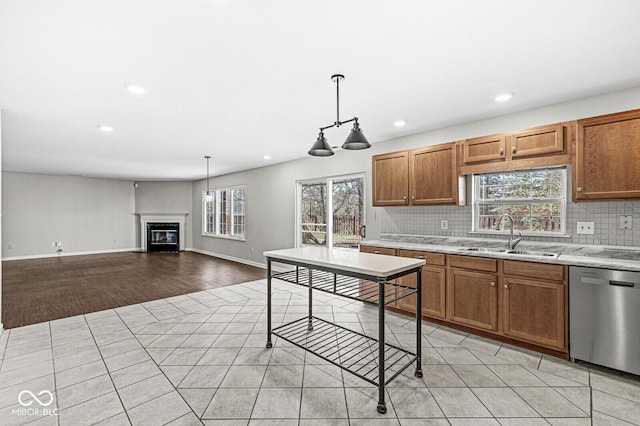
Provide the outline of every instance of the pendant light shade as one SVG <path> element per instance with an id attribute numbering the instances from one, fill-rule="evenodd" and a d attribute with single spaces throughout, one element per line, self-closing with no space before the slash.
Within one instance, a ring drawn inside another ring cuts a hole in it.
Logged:
<path id="1" fill-rule="evenodd" d="M 336 103 L 337 109 L 336 120 L 333 124 L 320 128 L 320 135 L 314 144 L 307 153 L 312 156 L 325 157 L 334 155 L 334 153 L 324 136 L 323 131 L 333 127 L 337 127 L 350 122 L 354 122 L 353 128 L 342 146 L 343 149 L 350 150 L 358 150 L 370 148 L 371 146 L 359 127 L 358 120 L 358 116 L 345 121 L 340 121 L 339 94 L 339 87 L 340 81 L 344 80 L 344 75 L 340 74 L 335 74 L 331 76 L 331 80 L 336 83 Z"/>
<path id="2" fill-rule="evenodd" d="M 324 136 L 323 132 L 321 131 L 316 141 L 308 152 L 308 154 L 313 156 L 324 157 L 334 155 L 334 153 Z"/>
<path id="3" fill-rule="evenodd" d="M 370 144 L 360 129 L 357 120 L 354 124 L 353 128 L 342 146 L 343 149 L 348 150 L 357 150 L 370 148 Z"/>

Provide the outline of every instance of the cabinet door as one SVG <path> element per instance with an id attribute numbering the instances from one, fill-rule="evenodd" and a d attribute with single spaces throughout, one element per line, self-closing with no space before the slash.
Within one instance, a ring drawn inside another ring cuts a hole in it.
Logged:
<path id="1" fill-rule="evenodd" d="M 463 144 L 463 160 L 464 164 L 501 160 L 505 160 L 505 136 L 501 134 L 470 139 L 465 140 Z"/>
<path id="2" fill-rule="evenodd" d="M 578 121 L 578 130 L 576 150 L 576 163 L 574 169 L 574 200 L 609 199 L 625 199 L 640 198 L 640 110 L 592 118 Z"/>
<path id="3" fill-rule="evenodd" d="M 409 185 L 408 158 L 408 152 L 399 152 L 375 156 L 372 159 L 373 197 L 373 205 L 378 206 L 401 205 L 407 205 L 409 201 L 408 196 Z"/>
<path id="4" fill-rule="evenodd" d="M 480 329 L 493 331 L 497 330 L 497 275 L 452 268 L 450 276 L 447 314 L 450 321 Z"/>
<path id="5" fill-rule="evenodd" d="M 414 205 L 436 205 L 457 204 L 458 198 L 457 166 L 456 149 L 455 143 L 449 143 L 409 152 L 409 182 L 411 199 L 410 203 Z"/>
<path id="6" fill-rule="evenodd" d="M 504 334 L 511 337 L 537 344 L 552 347 L 558 349 L 566 349 L 565 338 L 565 293 L 566 287 L 563 283 L 545 282 L 522 278 L 509 277 L 505 276 L 503 288 L 503 303 Z"/>
<path id="7" fill-rule="evenodd" d="M 445 319 L 446 307 L 445 299 L 446 279 L 446 269 L 441 267 L 437 267 L 423 266 L 421 277 L 422 291 L 422 309 L 421 314 L 427 316 L 441 319 Z M 412 295 L 401 299 L 397 301 L 397 307 L 411 313 L 415 313 L 416 303 L 416 295 Z M 401 278 L 401 284 L 415 288 L 416 283 L 414 274 Z"/>
<path id="8" fill-rule="evenodd" d="M 360 298 L 378 303 L 378 283 L 364 280 L 360 280 L 359 285 Z M 379 247 L 360 245 L 360 252 L 366 253 L 379 254 L 391 256 L 395 256 L 396 252 L 394 248 Z M 396 296 L 387 291 L 386 297 L 393 298 Z M 395 307 L 398 302 L 392 302 L 389 306 Z"/>
<path id="9" fill-rule="evenodd" d="M 524 157 L 561 153 L 565 151 L 564 136 L 564 125 L 551 125 L 525 130 L 511 134 L 509 137 L 510 144 L 510 155 L 512 159 Z"/>

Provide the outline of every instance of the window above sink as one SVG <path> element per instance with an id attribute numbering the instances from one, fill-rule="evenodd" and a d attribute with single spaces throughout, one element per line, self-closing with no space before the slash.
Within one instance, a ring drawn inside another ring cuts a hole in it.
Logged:
<path id="1" fill-rule="evenodd" d="M 566 167 L 547 168 L 473 175 L 473 219 L 472 232 L 500 235 L 509 234 L 509 230 L 506 224 L 496 230 L 500 216 L 505 213 L 511 215 L 514 221 L 513 228 L 514 232 L 530 236 L 566 236 L 567 172 Z"/>

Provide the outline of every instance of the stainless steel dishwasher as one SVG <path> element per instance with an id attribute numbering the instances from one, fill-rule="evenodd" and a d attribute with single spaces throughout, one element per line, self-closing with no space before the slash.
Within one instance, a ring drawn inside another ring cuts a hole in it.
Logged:
<path id="1" fill-rule="evenodd" d="M 569 267 L 570 330 L 569 341 L 569 350 L 571 359 L 577 359 L 631 373 L 640 375 L 640 272 L 634 272 L 582 267 Z"/>

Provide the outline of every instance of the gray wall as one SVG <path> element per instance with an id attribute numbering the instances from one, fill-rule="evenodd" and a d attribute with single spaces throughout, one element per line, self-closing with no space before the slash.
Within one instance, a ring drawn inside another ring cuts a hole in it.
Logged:
<path id="1" fill-rule="evenodd" d="M 144 181 L 135 183 L 139 186 L 135 190 L 135 212 L 145 214 L 187 214 L 186 218 L 185 227 L 186 234 L 185 239 L 185 248 L 191 248 L 192 242 L 192 210 L 193 206 L 192 193 L 192 181 L 171 182 L 155 181 Z M 139 222 L 136 222 L 136 246 L 140 247 L 140 241 Z"/>
<path id="2" fill-rule="evenodd" d="M 56 254 L 56 248 L 51 246 L 52 241 L 62 241 L 63 254 L 123 250 L 135 249 L 134 187 L 132 181 L 87 178 L 71 176 L 58 176 L 4 172 L 2 178 L 2 196 L 3 212 L 2 219 L 3 239 L 2 258 L 47 256 Z M 9 243 L 13 248 L 9 250 Z"/>
<path id="3" fill-rule="evenodd" d="M 0 106 L 0 218 L 2 215 L 2 175 L 1 171 L 2 167 L 1 155 L 2 151 L 2 109 Z M 1 317 L 2 319 L 2 268 L 0 268 L 0 337 L 3 329 Z M 0 254 L 3 246 L 2 233 L 2 226 L 0 226 Z"/>
<path id="4" fill-rule="evenodd" d="M 295 181 L 303 179 L 366 172 L 367 182 L 367 238 L 379 239 L 382 228 L 386 231 L 391 229 L 390 221 L 397 208 L 371 208 L 371 155 L 420 147 L 478 136 L 486 135 L 604 114 L 640 108 L 640 87 L 632 89 L 516 113 L 376 143 L 368 150 L 351 152 L 339 151 L 332 158 L 307 158 L 257 169 L 211 178 L 211 188 L 246 184 L 246 242 L 201 236 L 202 211 L 201 195 L 206 186 L 205 180 L 193 182 L 193 248 L 246 260 L 253 263 L 264 264 L 263 251 L 291 247 L 295 244 Z M 406 212 L 414 212 L 427 217 L 440 214 L 440 207 L 423 207 L 416 210 L 406 208 Z M 586 208 L 578 207 L 577 217 L 587 217 Z M 345 136 L 338 131 L 332 131 L 331 138 L 337 140 Z M 313 141 L 309 139 L 309 146 L 300 146 L 301 151 L 307 150 Z M 614 244 L 621 240 L 607 239 L 607 243 Z M 598 243 L 593 239 L 584 243 Z M 469 208 L 460 208 L 459 212 L 463 212 Z M 467 225 L 470 231 L 470 219 Z"/>

